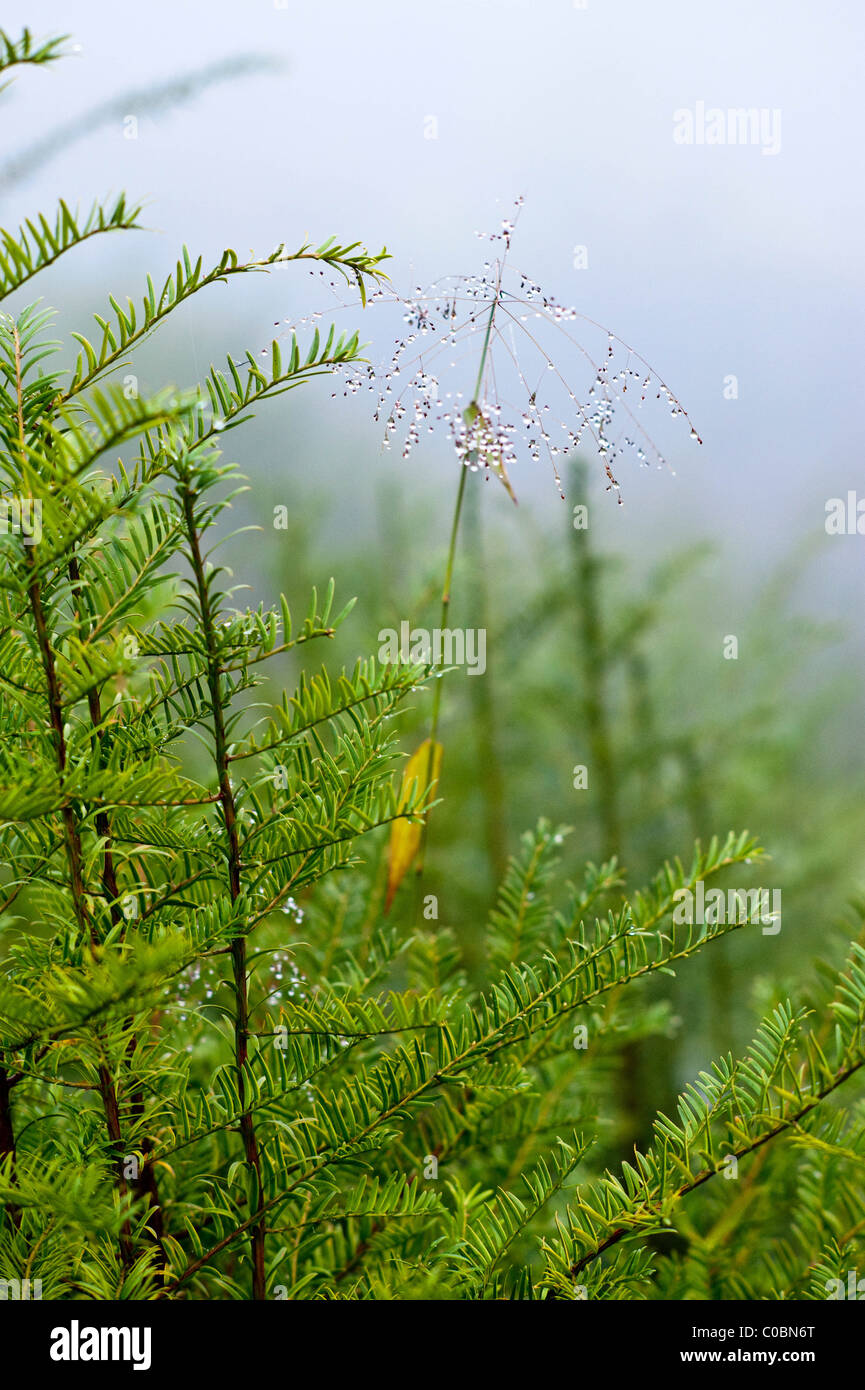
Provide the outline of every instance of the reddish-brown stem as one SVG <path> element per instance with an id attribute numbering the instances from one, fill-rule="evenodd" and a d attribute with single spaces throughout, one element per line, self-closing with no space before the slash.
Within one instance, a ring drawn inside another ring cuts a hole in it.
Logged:
<path id="1" fill-rule="evenodd" d="M 33 548 L 26 547 L 26 558 L 30 573 L 28 596 L 45 680 L 49 722 L 54 743 L 56 763 L 62 787 L 66 771 L 67 757 L 62 696 L 42 598 L 42 590 Z M 98 932 L 87 907 L 82 861 L 81 841 L 73 807 L 64 800 L 61 813 L 74 914 L 82 934 L 88 937 L 93 948 L 99 945 Z M 123 1148 L 116 1092 L 109 1068 L 103 1059 L 98 1066 L 99 1085 L 111 1147 L 115 1156 L 117 1186 L 122 1198 L 127 1194 L 123 1172 Z M 26 465 L 27 455 L 23 401 L 24 397 L 20 345 L 17 330 L 14 329 L 16 380 L 18 406 L 19 445 L 22 466 Z M 132 1248 L 128 1223 L 124 1223 L 120 1241 L 121 1258 L 125 1268 L 132 1262 Z"/>
<path id="2" fill-rule="evenodd" d="M 0 1065 L 0 1160 L 9 1159 L 14 1169 L 16 1154 L 15 1136 L 12 1112 L 9 1074 L 5 1066 Z M 20 1209 L 12 1204 L 7 1204 L 7 1210 L 12 1224 L 17 1228 L 20 1223 Z"/>
<path id="3" fill-rule="evenodd" d="M 219 797 L 228 845 L 229 888 L 232 901 L 236 901 L 241 892 L 240 855 L 235 798 L 230 782 L 228 749 L 223 710 L 222 676 L 215 627 L 194 510 L 194 495 L 188 487 L 182 496 L 192 568 L 197 592 L 207 655 L 207 676 L 214 730 L 214 757 L 218 779 Z M 236 1002 L 234 1031 L 238 1094 L 241 1109 L 240 1128 L 246 1161 L 256 1176 L 256 1207 L 250 1237 L 253 1297 L 257 1301 L 266 1300 L 265 1244 L 266 1240 L 261 1163 L 253 1115 L 246 1107 L 246 1085 L 244 1072 L 248 1057 L 249 1027 L 249 1005 L 245 938 L 239 936 L 231 944 L 231 958 Z"/>
<path id="4" fill-rule="evenodd" d="M 112 849 L 112 828 L 108 813 L 103 809 L 96 813 L 95 828 L 102 845 L 102 859 L 101 880 L 105 895 L 109 902 L 109 910 L 114 926 L 122 926 L 124 920 L 118 903 L 119 891 Z M 132 1185 L 136 1196 L 151 1209 L 149 1224 L 156 1240 L 160 1242 L 163 1232 L 163 1221 L 156 1178 L 147 1156 L 152 1148 L 152 1141 L 145 1135 L 139 1145 L 144 1161 Z M 103 718 L 100 693 L 96 686 L 92 686 L 87 695 L 88 709 L 94 733 L 95 751 L 100 764 L 105 764 L 101 736 L 98 731 L 102 728 Z M 138 1086 L 130 1096 L 130 1118 L 135 1126 L 144 1116 L 144 1092 Z M 80 613 L 82 590 L 79 563 L 74 555 L 69 562 L 69 575 Z M 130 1037 L 127 1047 L 127 1059 L 135 1050 L 135 1039 Z"/>

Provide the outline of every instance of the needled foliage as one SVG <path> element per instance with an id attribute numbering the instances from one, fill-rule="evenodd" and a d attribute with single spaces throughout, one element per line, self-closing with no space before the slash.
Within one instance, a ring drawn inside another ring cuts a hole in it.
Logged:
<path id="1" fill-rule="evenodd" d="M 367 289 L 382 280 L 385 256 L 333 240 L 243 261 L 230 249 L 209 267 L 183 249 L 172 272 L 126 301 L 111 296 L 61 370 L 48 309 L 24 300 L 41 272 L 84 242 L 138 227 L 140 211 L 123 196 L 80 213 L 66 205 L 0 234 L 0 455 L 4 524 L 0 544 L 0 838 L 4 868 L 0 912 L 0 1280 L 39 1280 L 45 1299 L 817 1298 L 854 1260 L 864 1222 L 865 1126 L 855 1078 L 865 1062 L 865 951 L 858 941 L 804 1003 L 777 1002 L 741 1056 L 723 1055 L 698 1075 L 640 1152 L 626 1146 L 627 1124 L 611 1100 L 635 1045 L 670 1028 L 670 1007 L 647 986 L 764 921 L 758 902 L 730 922 L 686 922 L 681 898 L 763 854 L 749 834 L 726 834 L 664 864 L 643 889 L 630 891 L 615 857 L 578 871 L 566 829 L 541 820 L 506 863 L 484 927 L 485 958 L 468 962 L 461 937 L 426 911 L 389 913 L 417 850 L 439 781 L 438 750 L 400 764 L 396 715 L 427 697 L 429 666 L 365 660 L 335 673 L 315 659 L 351 609 L 336 610 L 332 580 L 297 618 L 286 601 L 243 609 L 218 549 L 239 479 L 220 442 L 271 397 L 361 361 L 358 335 L 320 334 L 213 368 L 202 386 L 141 397 L 122 375 L 137 345 L 212 284 L 308 261 Z M 0 35 L 0 69 L 55 61 L 59 45 Z M 270 662 L 289 651 L 304 657 L 298 686 L 285 694 L 266 678 Z M 606 736 L 588 698 L 589 740 Z"/>

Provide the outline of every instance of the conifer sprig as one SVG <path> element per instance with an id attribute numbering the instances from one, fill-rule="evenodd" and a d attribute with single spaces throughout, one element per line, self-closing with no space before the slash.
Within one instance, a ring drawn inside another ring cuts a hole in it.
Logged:
<path id="1" fill-rule="evenodd" d="M 667 862 L 643 889 L 630 891 L 618 860 L 580 867 L 567 829 L 540 820 L 509 862 L 475 951 L 460 928 L 385 916 L 384 836 L 393 824 L 424 823 L 437 787 L 413 769 L 406 788 L 398 786 L 397 718 L 429 680 L 429 666 L 361 658 L 338 673 L 308 661 L 308 644 L 330 641 L 350 615 L 330 580 L 297 614 L 287 596 L 243 607 L 219 548 L 243 480 L 219 451 L 225 436 L 270 399 L 361 359 L 358 335 L 329 333 L 231 357 L 196 387 L 128 396 L 115 377 L 142 341 L 200 288 L 305 261 L 365 287 L 379 283 L 386 254 L 331 240 L 242 262 L 229 250 L 209 269 L 185 252 L 160 289 L 149 279 L 142 304 L 113 297 L 92 343 L 81 334 L 72 374 L 57 370 L 50 313 L 35 305 L 0 317 L 0 476 L 5 525 L 0 534 L 0 1200 L 0 1278 L 40 1278 L 46 1299 L 551 1299 L 647 1297 L 819 1297 L 865 1238 L 865 1115 L 858 1086 L 865 1062 L 865 948 L 857 941 L 826 995 L 771 1007 L 743 1057 L 721 1056 L 683 1092 L 674 1115 L 658 1114 L 649 1145 L 624 1157 L 612 1091 L 632 1045 L 667 1032 L 675 1021 L 657 986 L 736 931 L 757 931 L 763 920 L 760 896 L 734 917 L 689 922 L 677 911 L 682 896 L 767 862 L 752 836 L 732 833 Z M 67 207 L 0 236 L 0 291 L 13 293 L 93 235 L 138 227 L 138 209 L 122 198 L 80 216 Z M 0 67 L 52 61 L 59 48 L 0 35 Z M 717 1194 L 723 1165 L 742 1164 L 735 1225 Z M 677 1228 L 685 1254 L 656 1259 L 654 1236 Z M 780 1232 L 772 1206 L 781 1192 L 791 1216 Z M 561 888 L 562 861 L 576 880 Z"/>

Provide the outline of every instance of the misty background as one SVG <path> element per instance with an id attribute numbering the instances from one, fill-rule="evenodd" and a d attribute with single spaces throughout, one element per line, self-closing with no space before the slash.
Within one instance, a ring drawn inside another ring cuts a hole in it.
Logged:
<path id="1" fill-rule="evenodd" d="M 152 115 L 140 101 L 137 140 L 125 139 L 122 120 L 111 120 L 2 193 L 4 222 L 52 205 L 58 193 L 80 202 L 123 188 L 150 201 L 144 221 L 156 232 L 92 246 L 54 272 L 57 299 L 77 310 L 102 307 L 97 285 L 136 295 L 145 269 L 169 271 L 182 241 L 209 256 L 232 244 L 240 253 L 332 235 L 392 249 L 392 277 L 399 290 L 480 266 L 477 230 L 495 230 L 518 194 L 526 198 L 513 257 L 549 291 L 634 344 L 673 387 L 696 423 L 705 445 L 695 450 L 681 431 L 669 456 L 677 476 L 630 468 L 622 478 L 626 507 L 608 509 L 616 536 L 628 547 L 660 549 L 700 530 L 734 547 L 743 585 L 780 549 L 821 536 L 826 498 L 844 494 L 861 479 L 858 374 L 863 352 L 861 120 L 856 104 L 865 14 L 852 0 L 813 5 L 802 0 L 735 0 L 719 8 L 679 1 L 591 0 L 584 9 L 566 0 L 443 0 L 434 6 L 377 1 L 361 10 L 343 0 L 324 6 L 257 0 L 154 0 L 146 6 L 11 0 L 3 24 L 71 34 L 78 56 L 19 82 L 5 122 L 4 157 L 64 128 L 93 105 L 244 54 L 283 66 L 216 84 L 192 100 Z M 236 349 L 268 342 L 273 321 L 294 313 L 299 279 L 284 276 L 220 289 L 186 313 L 178 335 L 178 380 L 187 346 L 201 368 L 227 344 Z M 709 106 L 781 109 L 781 150 L 770 156 L 751 146 L 680 146 L 673 142 L 673 112 L 702 100 Z M 322 483 L 343 494 L 349 519 L 380 462 L 379 434 L 361 410 L 356 416 L 331 411 L 315 426 L 335 439 Z M 813 582 L 828 613 L 855 612 L 865 595 L 857 540 L 825 539 Z M 416 454 L 411 477 L 449 489 L 444 443 Z M 556 500 L 547 473 L 520 479 L 519 495 L 553 511 Z M 390 339 L 369 316 L 360 325 L 375 358 L 387 357 Z M 738 377 L 738 400 L 723 399 L 726 375 Z M 573 269 L 575 245 L 587 247 L 588 269 Z M 437 119 L 437 139 L 423 138 L 428 116 Z M 289 466 L 278 454 L 267 461 L 274 472 Z M 364 463 L 345 460 L 346 439 Z"/>
<path id="2" fill-rule="evenodd" d="M 147 200 L 144 232 L 94 240 L 42 277 L 64 335 L 107 307 L 107 292 L 139 299 L 148 270 L 157 282 L 171 271 L 182 243 L 211 262 L 229 245 L 242 256 L 333 236 L 391 250 L 390 276 L 400 294 L 449 274 L 478 274 L 490 250 L 475 233 L 497 231 L 518 196 L 524 199 L 510 259 L 551 294 L 634 345 L 678 395 L 703 439 L 701 448 L 659 402 L 645 420 L 671 466 L 641 468 L 633 456 L 616 463 L 624 506 L 605 490 L 601 464 L 586 455 L 592 547 L 615 560 L 617 612 L 652 595 L 655 569 L 695 545 L 711 547 L 666 605 L 648 649 L 659 716 L 673 729 L 699 724 L 701 764 L 721 832 L 734 823 L 762 834 L 799 902 L 797 919 L 819 941 L 826 930 L 812 916 L 828 892 L 832 915 L 862 880 L 864 537 L 825 534 L 826 500 L 863 489 L 859 376 L 864 353 L 860 81 L 865 11 L 851 0 L 731 0 L 724 7 L 638 0 L 459 0 L 313 5 L 257 0 L 152 0 L 147 6 L 13 1 L 4 7 L 4 28 L 70 34 L 74 58 L 23 76 L 1 100 L 0 203 L 5 227 L 64 198 L 75 204 L 121 191 Z M 415 614 L 406 596 L 439 588 L 459 464 L 445 435 L 424 436 L 408 461 L 383 449 L 372 396 L 323 380 L 278 399 L 225 445 L 251 483 L 240 519 L 263 527 L 234 553 L 259 599 L 283 588 L 302 605 L 307 577 L 362 596 L 341 653 L 374 652 L 378 627 Z M 262 348 L 301 314 L 337 304 L 321 283 L 292 268 L 213 287 L 171 317 L 155 350 L 135 355 L 142 391 L 199 381 L 212 362 Z M 490 676 L 507 695 L 497 730 L 509 779 L 508 846 L 540 809 L 578 820 L 568 769 L 580 759 L 578 702 L 563 674 L 542 690 L 490 636 Z M 487 537 L 485 601 L 517 614 L 539 596 L 568 543 L 574 478 L 564 472 L 566 507 L 547 467 L 523 459 L 512 475 L 519 509 L 494 480 L 479 490 Z M 676 144 L 673 113 L 697 106 L 780 111 L 780 148 Z M 637 864 L 681 850 L 703 813 L 679 814 L 674 784 L 658 781 L 649 821 L 645 788 L 622 795 Z M 334 310 L 339 328 L 358 327 L 373 364 L 388 363 L 400 316 L 378 306 Z M 477 863 L 460 848 L 461 827 L 474 822 L 473 786 L 439 820 L 467 903 Z M 295 521 L 288 535 L 272 530 L 273 505 L 287 504 Z M 721 657 L 725 634 L 740 635 L 737 669 Z M 589 825 L 577 835 L 582 856 L 601 852 Z M 545 659 L 554 669 L 562 643 L 552 636 Z M 565 637 L 575 618 L 555 599 Z"/>

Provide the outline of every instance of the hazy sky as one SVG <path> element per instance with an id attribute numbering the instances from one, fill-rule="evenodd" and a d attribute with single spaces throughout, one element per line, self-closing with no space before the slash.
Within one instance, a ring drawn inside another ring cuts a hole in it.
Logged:
<path id="1" fill-rule="evenodd" d="M 149 0 L 146 5 L 6 0 L 2 25 L 71 34 L 81 53 L 49 72 L 26 73 L 3 99 L 1 160 L 100 102 L 230 56 L 256 54 L 283 61 L 284 69 L 213 87 L 190 103 L 155 115 L 139 102 L 137 140 L 128 140 L 117 117 L 2 194 L 3 222 L 52 204 L 58 192 L 80 200 L 122 188 L 151 199 L 147 221 L 161 233 L 86 253 L 51 281 L 91 302 L 90 282 L 110 270 L 116 292 L 137 294 L 143 269 L 169 269 L 181 240 L 209 254 L 233 244 L 240 252 L 334 234 L 392 248 L 396 284 L 426 283 L 443 272 L 477 269 L 484 253 L 474 230 L 495 228 L 517 194 L 526 198 L 513 257 L 557 297 L 618 332 L 651 361 L 684 401 L 705 442 L 701 449 L 659 423 L 677 476 L 621 465 L 626 504 L 604 520 L 623 545 L 678 544 L 697 533 L 736 543 L 746 578 L 781 548 L 818 545 L 817 585 L 831 613 L 865 600 L 860 538 L 823 535 L 824 501 L 864 485 L 858 387 L 863 358 L 861 101 L 865 5 L 853 0 L 728 0 L 723 6 L 688 0 L 531 0 L 440 0 L 432 6 L 387 0 L 301 4 L 294 0 Z M 217 339 L 218 314 L 230 314 L 229 347 L 266 342 L 274 321 L 292 312 L 288 279 L 277 277 L 264 286 L 223 291 L 203 321 Z M 767 122 L 757 143 L 676 143 L 675 112 L 688 111 L 698 123 L 702 111 L 757 108 Z M 355 411 L 348 427 L 361 452 L 378 459 L 376 429 Z M 533 480 L 527 468 L 522 487 L 541 509 L 556 505 L 548 472 Z M 381 356 L 388 341 L 372 320 L 363 326 Z M 724 378 L 737 377 L 738 400 L 724 399 Z M 586 247 L 588 269 L 574 268 L 576 246 Z"/>

